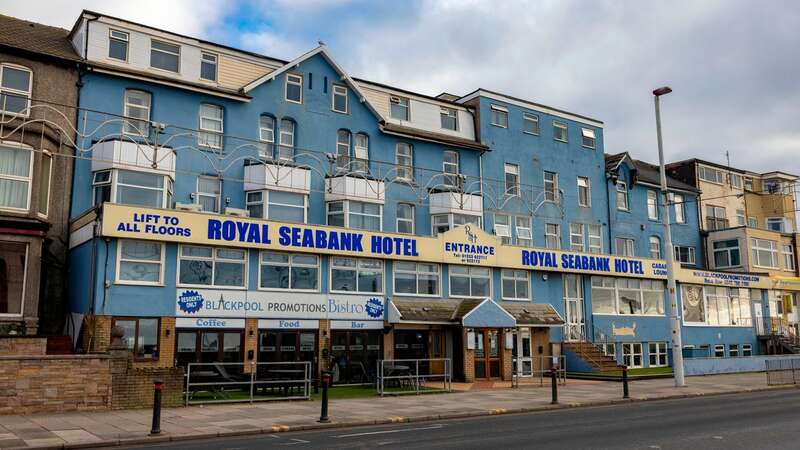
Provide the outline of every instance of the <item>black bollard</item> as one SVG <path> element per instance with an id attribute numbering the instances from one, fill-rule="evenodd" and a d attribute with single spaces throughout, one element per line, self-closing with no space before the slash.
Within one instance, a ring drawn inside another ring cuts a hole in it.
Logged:
<path id="1" fill-rule="evenodd" d="M 161 404 L 162 392 L 163 385 L 163 381 L 159 379 L 156 379 L 153 381 L 154 385 L 154 396 L 153 407 L 152 424 L 150 434 L 152 435 L 156 435 L 160 434 Z"/>
<path id="2" fill-rule="evenodd" d="M 628 367 L 623 365 L 622 370 L 623 392 L 623 399 L 628 399 L 629 397 L 628 373 Z"/>
<path id="3" fill-rule="evenodd" d="M 330 418 L 328 416 L 328 390 L 331 380 L 331 372 L 327 371 L 322 371 L 321 375 L 322 391 L 321 413 L 320 416 L 319 423 L 326 423 L 330 422 Z"/>
<path id="4" fill-rule="evenodd" d="M 551 379 L 552 383 L 552 397 L 551 404 L 558 404 L 558 398 L 557 375 L 557 371 L 555 367 L 552 367 L 550 370 Z"/>

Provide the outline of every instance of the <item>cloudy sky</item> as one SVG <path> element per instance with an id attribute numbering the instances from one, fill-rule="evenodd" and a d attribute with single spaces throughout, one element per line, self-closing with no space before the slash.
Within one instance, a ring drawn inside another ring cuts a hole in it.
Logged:
<path id="1" fill-rule="evenodd" d="M 544 0 L 539 2 L 447 0 L 437 2 L 424 0 L 375 2 L 340 0 L 143 0 L 120 2 L 97 0 L 0 0 L 0 12 L 70 29 L 82 7 L 288 60 L 324 41 L 351 75 L 434 95 L 444 91 L 465 95 L 479 86 L 604 120 L 606 152 L 630 151 L 636 158 L 657 161 L 652 89 L 668 83 L 674 90 L 662 103 L 667 160 L 697 157 L 724 163 L 726 150 L 734 166 L 760 171 L 781 170 L 800 173 L 800 5 L 794 1 L 770 1 L 760 5 L 751 1 L 673 1 L 669 2 Z"/>

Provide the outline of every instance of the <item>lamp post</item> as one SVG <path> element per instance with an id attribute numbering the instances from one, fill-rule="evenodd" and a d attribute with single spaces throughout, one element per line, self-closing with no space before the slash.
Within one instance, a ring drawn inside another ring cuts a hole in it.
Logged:
<path id="1" fill-rule="evenodd" d="M 676 388 L 685 386 L 680 317 L 677 306 L 676 289 L 676 284 L 673 266 L 674 262 L 674 249 L 672 241 L 668 203 L 668 192 L 666 178 L 661 127 L 660 106 L 660 97 L 672 92 L 671 88 L 664 86 L 653 91 L 654 99 L 660 171 L 660 180 L 662 197 L 661 210 L 663 219 L 666 253 L 667 286 L 671 308 L 670 324 L 671 322 L 673 369 Z"/>

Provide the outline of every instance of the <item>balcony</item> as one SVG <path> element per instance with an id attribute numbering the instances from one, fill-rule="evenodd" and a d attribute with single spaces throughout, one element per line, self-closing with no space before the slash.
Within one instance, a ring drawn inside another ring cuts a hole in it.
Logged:
<path id="1" fill-rule="evenodd" d="M 483 216 L 483 200 L 482 195 L 456 192 L 434 192 L 429 195 L 430 211 L 431 214 L 453 213 Z"/>
<path id="2" fill-rule="evenodd" d="M 384 181 L 351 175 L 340 175 L 326 179 L 326 201 L 341 200 L 354 200 L 378 203 L 384 203 L 385 199 L 385 185 Z"/>
<path id="3" fill-rule="evenodd" d="M 92 172 L 110 169 L 120 169 L 142 171 L 171 176 L 174 180 L 176 159 L 175 153 L 172 149 L 161 147 L 157 148 L 150 146 L 128 141 L 113 140 L 96 143 L 92 148 Z"/>
<path id="4" fill-rule="evenodd" d="M 244 180 L 244 190 L 247 191 L 264 190 L 264 189 L 302 193 L 306 194 L 310 193 L 311 170 L 308 168 L 299 167 L 267 162 L 263 163 L 259 162 L 245 165 Z"/>

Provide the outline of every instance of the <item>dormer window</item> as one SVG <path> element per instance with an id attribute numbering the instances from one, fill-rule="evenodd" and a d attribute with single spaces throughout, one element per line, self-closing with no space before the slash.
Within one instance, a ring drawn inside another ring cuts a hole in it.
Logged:
<path id="1" fill-rule="evenodd" d="M 178 45 L 160 41 L 152 40 L 151 45 L 150 66 L 154 68 L 160 69 L 172 72 L 179 73 L 180 63 L 179 65 L 180 55 L 180 46 Z"/>
<path id="2" fill-rule="evenodd" d="M 109 29 L 109 58 L 121 61 L 127 61 L 128 57 L 128 52 L 129 34 L 125 32 Z"/>
<path id="3" fill-rule="evenodd" d="M 217 55 L 203 52 L 201 58 L 201 63 L 200 78 L 207 81 L 217 81 L 217 63 L 218 59 Z"/>
<path id="4" fill-rule="evenodd" d="M 440 111 L 441 124 L 441 128 L 454 131 L 457 131 L 458 129 L 457 111 L 455 109 L 442 107 Z"/>
<path id="5" fill-rule="evenodd" d="M 290 102 L 302 104 L 302 92 L 303 78 L 301 75 L 291 74 L 286 74 L 285 96 L 285 100 Z"/>
<path id="6" fill-rule="evenodd" d="M 410 99 L 396 96 L 390 96 L 390 114 L 392 118 L 397 119 L 404 121 L 410 120 L 409 105 L 409 100 Z"/>
<path id="7" fill-rule="evenodd" d="M 332 111 L 347 114 L 348 112 L 348 91 L 347 87 L 338 85 L 333 85 L 332 92 Z"/>

